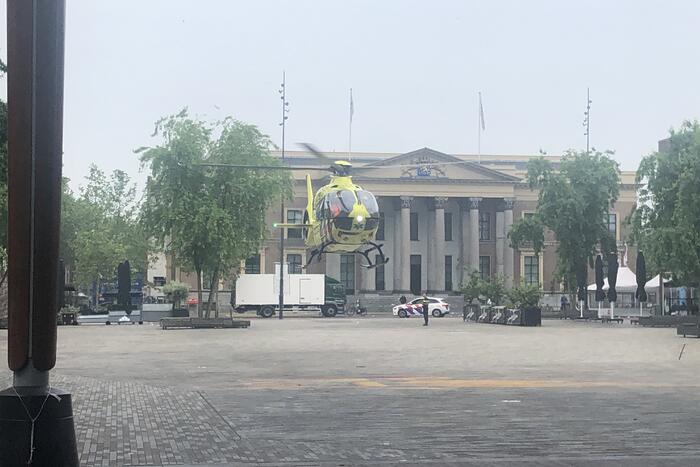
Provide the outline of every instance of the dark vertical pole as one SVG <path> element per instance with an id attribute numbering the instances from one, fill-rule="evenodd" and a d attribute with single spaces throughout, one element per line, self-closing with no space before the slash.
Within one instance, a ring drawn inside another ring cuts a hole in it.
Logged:
<path id="1" fill-rule="evenodd" d="M 49 372 L 56 362 L 56 324 L 58 308 L 58 268 L 61 192 L 65 0 L 7 0 L 8 75 L 8 365 L 14 373 L 13 387 L 0 392 L 0 465 L 78 465 L 70 394 L 49 387 Z M 27 410 L 37 419 L 35 424 L 28 418 Z"/>
<path id="2" fill-rule="evenodd" d="M 54 367 L 56 346 L 57 279 L 60 221 L 62 151 L 64 1 L 34 0 L 35 1 L 8 1 L 8 224 L 8 259 L 9 265 L 8 292 L 9 336 L 8 355 L 10 368 L 17 373 L 31 366 L 40 371 L 47 371 Z"/>
<path id="3" fill-rule="evenodd" d="M 280 255 L 279 300 L 279 309 L 278 318 L 283 320 L 284 294 L 284 244 L 286 228 L 282 227 L 280 230 Z M 283 79 L 280 90 L 282 105 L 282 120 L 280 124 L 282 128 L 281 153 L 281 158 L 284 162 L 285 154 L 285 132 L 288 108 L 288 103 L 286 100 L 286 75 L 283 71 Z M 285 222 L 284 203 L 282 200 L 281 205 L 280 221 L 283 225 Z"/>
<path id="4" fill-rule="evenodd" d="M 588 156 L 590 149 L 590 105 L 592 102 L 590 99 L 590 90 L 591 89 L 587 88 L 587 105 L 585 113 L 584 125 L 586 129 L 585 133 L 586 137 L 586 153 Z"/>

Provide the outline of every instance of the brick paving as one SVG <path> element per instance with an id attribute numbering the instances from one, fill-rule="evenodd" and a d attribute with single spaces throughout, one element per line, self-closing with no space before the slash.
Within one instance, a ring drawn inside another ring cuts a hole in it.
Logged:
<path id="1" fill-rule="evenodd" d="M 544 353 L 522 351 L 523 368 L 505 370 L 494 360 L 463 358 L 453 347 L 456 337 L 469 337 L 467 351 L 480 356 L 475 346 L 498 338 L 499 327 L 465 327 L 457 320 L 442 320 L 431 330 L 409 327 L 413 322 L 370 319 L 356 322 L 299 320 L 291 323 L 254 323 L 258 336 L 245 330 L 162 331 L 149 327 L 112 330 L 104 327 L 61 329 L 60 361 L 51 383 L 72 393 L 81 466 L 238 465 L 413 465 L 624 465 L 700 465 L 700 375 L 695 371 L 700 353 L 700 341 L 687 341 L 687 361 L 677 361 L 676 349 L 681 342 L 669 330 L 637 331 L 628 328 L 582 327 L 559 323 L 553 328 L 510 334 L 509 345 L 530 343 L 530 339 L 551 339 L 550 345 L 576 345 L 570 332 L 601 346 L 563 369 L 557 359 L 565 350 Z M 405 337 L 417 352 L 396 360 L 393 353 L 376 353 L 395 332 Z M 591 354 L 607 355 L 611 349 L 637 348 L 641 335 L 648 354 L 624 354 L 590 365 Z M 363 348 L 344 350 L 332 343 L 348 339 L 354 342 L 360 332 Z M 199 347 L 206 342 L 207 359 L 186 353 L 189 346 Z M 421 352 L 438 349 L 453 350 L 437 359 Z M 313 347 L 325 344 L 333 350 L 322 356 Z M 91 357 L 86 357 L 82 346 L 95 346 Z M 6 374 L 0 376 L 1 386 L 10 384 Z M 106 361 L 111 349 L 123 349 Z"/>

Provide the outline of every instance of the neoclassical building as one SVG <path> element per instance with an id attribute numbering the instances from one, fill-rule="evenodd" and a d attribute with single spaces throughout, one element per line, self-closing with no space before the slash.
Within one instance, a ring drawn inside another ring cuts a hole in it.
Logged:
<path id="1" fill-rule="evenodd" d="M 403 154 L 369 153 L 330 153 L 329 157 L 348 160 L 356 167 L 370 167 L 374 169 L 358 171 L 352 179 L 377 197 L 382 219 L 376 239 L 390 259 L 386 265 L 371 269 L 361 267 L 361 256 L 328 254 L 319 262 L 312 263 L 306 271 L 326 274 L 341 281 L 350 295 L 358 295 L 364 299 L 427 291 L 436 295 L 456 294 L 471 271 L 478 271 L 483 277 L 503 274 L 509 284 L 520 281 L 538 284 L 547 292 L 558 292 L 561 285 L 552 281 L 556 258 L 556 243 L 552 235 L 547 235 L 545 250 L 539 255 L 527 250 L 515 250 L 508 245 L 507 234 L 512 224 L 536 209 L 537 193 L 531 191 L 524 181 L 527 162 L 532 156 L 492 156 L 452 155 L 426 148 Z M 622 172 L 619 199 L 605 220 L 617 239 L 622 252 L 627 232 L 624 220 L 633 207 L 636 197 L 633 172 Z M 246 262 L 245 273 L 272 273 L 279 259 L 279 231 L 272 231 L 260 252 Z M 285 258 L 292 272 L 300 272 L 308 257 L 300 228 L 286 231 Z M 284 217 L 288 223 L 301 223 L 306 203 L 305 172 L 294 171 L 295 189 L 293 202 L 286 203 Z M 309 154 L 301 151 L 290 151 L 285 156 L 290 165 L 313 166 L 320 163 Z M 324 171 L 310 172 L 316 188 L 328 182 L 329 174 Z M 278 208 L 268 213 L 270 225 L 281 220 Z M 549 156 L 548 160 L 557 165 L 560 158 Z"/>
<path id="2" fill-rule="evenodd" d="M 540 285 L 552 304 L 558 304 L 560 285 L 553 280 L 556 258 L 556 241 L 551 233 L 546 235 L 545 250 L 538 255 L 530 250 L 515 250 L 508 245 L 507 233 L 513 223 L 533 212 L 537 204 L 537 193 L 530 190 L 524 181 L 527 163 L 532 156 L 452 155 L 426 148 L 403 154 L 371 153 L 330 153 L 329 157 L 351 161 L 354 167 L 373 167 L 353 175 L 354 181 L 377 197 L 381 218 L 377 239 L 389 259 L 388 264 L 372 269 L 362 268 L 360 255 L 325 254 L 319 262 L 314 261 L 305 272 L 325 274 L 338 280 L 344 285 L 348 294 L 378 306 L 396 302 L 400 295 L 416 294 L 426 290 L 432 295 L 451 296 L 450 303 L 460 306 L 459 288 L 473 270 L 486 277 L 502 273 L 509 284 L 523 282 Z M 308 255 L 300 229 L 276 230 L 271 226 L 280 220 L 281 214 L 278 206 L 267 213 L 271 233 L 259 253 L 248 259 L 242 269 L 243 273 L 274 273 L 276 263 L 280 261 L 279 235 L 285 234 L 285 260 L 290 266 L 290 273 L 300 273 Z M 636 198 L 634 172 L 622 172 L 619 200 L 604 220 L 617 239 L 620 252 L 624 252 L 627 229 L 624 221 L 633 208 Z M 158 285 L 174 280 L 189 283 L 194 297 L 197 284 L 193 276 L 182 271 L 167 257 L 163 257 L 149 268 L 148 281 Z M 306 200 L 305 172 L 294 171 L 294 199 L 285 204 L 284 220 L 288 223 L 302 223 Z M 304 151 L 290 151 L 285 154 L 287 164 L 307 167 L 319 166 L 319 170 L 310 172 L 316 189 L 328 182 L 330 175 L 316 158 Z M 220 306 L 229 306 L 231 284 L 221 281 L 219 297 Z M 629 252 L 630 268 L 634 269 L 634 254 Z M 554 165 L 559 164 L 559 157 L 547 156 Z M 593 281 L 593 272 L 589 271 L 589 283 Z"/>

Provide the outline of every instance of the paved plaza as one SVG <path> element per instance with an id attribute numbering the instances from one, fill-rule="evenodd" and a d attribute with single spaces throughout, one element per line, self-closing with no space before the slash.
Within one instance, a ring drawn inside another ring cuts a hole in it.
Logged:
<path id="1" fill-rule="evenodd" d="M 364 317 L 327 319 L 301 318 L 254 320 L 250 329 L 161 331 L 156 325 L 59 327 L 58 363 L 51 383 L 73 393 L 80 459 L 84 466 L 141 465 L 353 465 L 430 463 L 434 465 L 700 465 L 700 340 L 677 338 L 675 330 L 546 320 L 539 329 L 462 323 L 458 318 L 432 319 L 429 328 L 421 327 L 422 320 Z M 6 360 L 6 331 L 0 331 L 0 355 Z M 1 374 L 0 384 L 9 385 L 9 373 Z"/>

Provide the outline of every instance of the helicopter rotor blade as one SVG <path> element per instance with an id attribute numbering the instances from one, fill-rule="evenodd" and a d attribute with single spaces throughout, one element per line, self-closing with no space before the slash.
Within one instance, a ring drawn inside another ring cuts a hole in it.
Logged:
<path id="1" fill-rule="evenodd" d="M 319 166 L 315 167 L 303 166 L 276 166 L 254 165 L 233 164 L 215 163 L 201 163 L 195 165 L 200 166 L 218 168 L 229 168 L 233 169 L 238 168 L 256 170 L 286 170 L 297 171 L 295 170 L 304 171 L 328 171 L 328 167 Z"/>
<path id="2" fill-rule="evenodd" d="M 333 160 L 326 155 L 313 145 L 309 143 L 297 143 L 302 147 L 312 154 L 317 158 L 324 162 L 331 164 L 333 163 Z"/>

